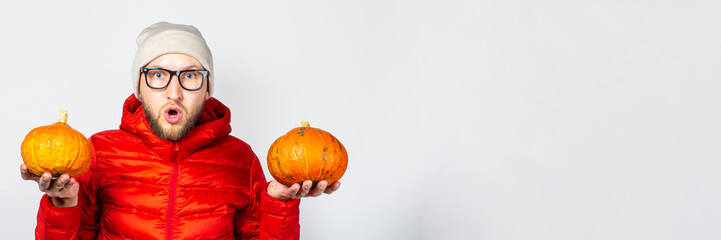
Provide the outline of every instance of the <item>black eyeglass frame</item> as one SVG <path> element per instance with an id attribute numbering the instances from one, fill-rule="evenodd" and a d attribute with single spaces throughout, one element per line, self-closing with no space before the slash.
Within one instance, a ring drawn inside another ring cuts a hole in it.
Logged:
<path id="1" fill-rule="evenodd" d="M 175 71 L 162 68 L 149 68 L 143 67 L 139 70 L 144 74 L 146 84 L 149 88 L 154 89 L 163 89 L 167 87 L 172 80 L 172 76 L 176 76 L 181 87 L 186 90 L 191 91 L 196 91 L 202 89 L 209 74 L 209 71 L 205 70 L 185 70 Z M 154 87 L 149 84 L 147 75 L 150 70 L 162 70 L 170 73 L 169 79 L 164 86 L 160 87 Z M 189 89 L 185 87 L 180 79 L 181 74 L 186 72 L 198 72 L 202 74 L 203 78 L 199 87 L 195 89 Z"/>

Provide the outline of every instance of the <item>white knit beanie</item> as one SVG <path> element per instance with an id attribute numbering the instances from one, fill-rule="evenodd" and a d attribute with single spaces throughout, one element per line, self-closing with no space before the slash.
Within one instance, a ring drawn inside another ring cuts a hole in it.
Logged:
<path id="1" fill-rule="evenodd" d="M 140 76 L 140 69 L 159 56 L 170 53 L 180 53 L 188 55 L 199 61 L 206 70 L 213 74 L 213 61 L 212 54 L 203 37 L 198 29 L 190 25 L 176 24 L 164 22 L 158 22 L 144 29 L 138 36 L 136 40 L 138 48 L 132 66 L 132 82 L 136 97 L 140 98 L 138 87 Z M 208 79 L 207 84 L 211 95 L 214 88 Z"/>

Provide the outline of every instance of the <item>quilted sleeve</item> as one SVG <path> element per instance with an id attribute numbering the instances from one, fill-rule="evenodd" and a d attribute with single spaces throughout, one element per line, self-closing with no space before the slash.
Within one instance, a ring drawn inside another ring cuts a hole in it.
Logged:
<path id="1" fill-rule="evenodd" d="M 300 199 L 279 200 L 269 195 L 266 190 L 268 184 L 265 179 L 264 173 L 257 157 L 253 154 L 254 159 L 250 171 L 250 195 L 251 203 L 246 211 L 236 213 L 236 239 L 276 239 L 280 240 L 293 239 L 299 239 L 299 209 Z"/>
<path id="2" fill-rule="evenodd" d="M 93 151 L 93 160 L 90 170 L 76 180 L 79 185 L 78 202 L 78 206 L 67 208 L 54 207 L 46 194 L 42 197 L 37 216 L 37 225 L 35 231 L 35 239 L 95 239 L 97 234 L 99 223 L 98 224 L 99 205 L 96 200 L 97 186 L 94 176 L 95 164 L 95 155 Z"/>

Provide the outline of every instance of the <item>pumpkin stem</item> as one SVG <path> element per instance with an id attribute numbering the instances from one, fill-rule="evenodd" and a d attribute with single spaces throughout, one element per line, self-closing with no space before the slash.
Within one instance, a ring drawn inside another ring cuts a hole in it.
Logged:
<path id="1" fill-rule="evenodd" d="M 309 122 L 306 120 L 302 120 L 301 124 L 302 124 L 303 127 L 309 128 L 310 126 L 309 127 Z"/>
<path id="2" fill-rule="evenodd" d="M 67 124 L 67 120 L 68 116 L 67 111 L 66 109 L 61 109 L 60 114 L 59 122 Z"/>

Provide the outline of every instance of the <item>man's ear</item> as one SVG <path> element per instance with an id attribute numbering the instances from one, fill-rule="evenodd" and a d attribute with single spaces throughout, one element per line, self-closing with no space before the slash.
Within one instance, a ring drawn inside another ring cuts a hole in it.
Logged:
<path id="1" fill-rule="evenodd" d="M 142 95 L 140 85 L 142 78 L 142 73 L 139 73 L 138 80 L 136 83 L 136 89 L 135 87 L 136 93 L 135 95 L 137 99 L 142 101 Z"/>
<path id="2" fill-rule="evenodd" d="M 208 78 L 208 82 L 206 90 L 206 95 L 205 100 L 208 100 L 210 97 L 210 78 Z"/>

